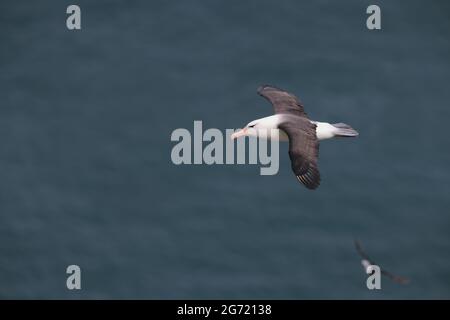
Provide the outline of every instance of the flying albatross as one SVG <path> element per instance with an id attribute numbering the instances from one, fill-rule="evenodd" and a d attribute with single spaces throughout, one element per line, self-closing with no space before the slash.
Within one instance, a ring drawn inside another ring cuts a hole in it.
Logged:
<path id="1" fill-rule="evenodd" d="M 267 99 L 273 106 L 275 114 L 271 116 L 251 121 L 242 129 L 234 133 L 231 137 L 233 139 L 243 136 L 253 136 L 263 138 L 272 138 L 267 134 L 272 129 L 279 129 L 278 139 L 281 141 L 289 141 L 289 154 L 292 169 L 298 180 L 302 183 L 309 189 L 316 189 L 320 183 L 320 174 L 318 168 L 318 162 L 319 140 L 329 139 L 335 137 L 354 137 L 358 136 L 358 132 L 348 125 L 343 123 L 338 123 L 332 124 L 325 122 L 312 121 L 308 118 L 303 106 L 297 97 L 281 89 L 268 85 L 263 85 L 257 89 L 258 94 Z"/>
<path id="2" fill-rule="evenodd" d="M 365 271 L 371 265 L 377 265 L 374 261 L 369 258 L 369 257 L 364 251 L 359 241 L 355 239 L 354 241 L 355 245 L 355 247 L 358 253 L 362 258 L 361 263 Z M 407 284 L 410 282 L 408 278 L 403 277 L 395 275 L 385 270 L 380 267 L 381 274 L 389 278 L 393 281 L 397 283 L 403 284 Z"/>

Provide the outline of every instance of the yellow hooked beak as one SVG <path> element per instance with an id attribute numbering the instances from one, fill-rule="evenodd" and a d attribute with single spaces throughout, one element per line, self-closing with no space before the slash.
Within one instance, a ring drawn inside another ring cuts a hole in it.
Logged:
<path id="1" fill-rule="evenodd" d="M 248 128 L 244 128 L 240 130 L 236 132 L 235 132 L 231 135 L 231 139 L 233 140 L 246 135 L 247 131 Z"/>

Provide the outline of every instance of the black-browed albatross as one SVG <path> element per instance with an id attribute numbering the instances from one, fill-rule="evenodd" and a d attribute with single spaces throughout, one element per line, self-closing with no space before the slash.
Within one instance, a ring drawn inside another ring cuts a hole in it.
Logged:
<path id="1" fill-rule="evenodd" d="M 342 123 L 331 124 L 326 122 L 311 121 L 305 112 L 302 104 L 297 97 L 281 89 L 268 85 L 264 85 L 258 88 L 257 92 L 271 103 L 275 111 L 275 115 L 255 120 L 249 123 L 242 129 L 234 133 L 231 137 L 233 139 L 243 136 L 254 136 L 262 138 L 271 138 L 271 135 L 267 133 L 272 129 L 279 129 L 278 139 L 281 141 L 289 141 L 289 153 L 292 169 L 298 180 L 302 183 L 309 189 L 316 189 L 320 183 L 320 174 L 318 168 L 318 162 L 319 140 L 329 139 L 335 137 L 354 137 L 358 136 L 358 132 L 346 124 Z"/>
<path id="2" fill-rule="evenodd" d="M 354 241 L 355 245 L 355 247 L 358 253 L 362 258 L 361 263 L 364 268 L 365 272 L 369 266 L 372 265 L 377 265 L 364 251 L 359 241 L 355 239 Z M 409 279 L 404 277 L 395 275 L 387 271 L 380 267 L 380 270 L 381 274 L 389 278 L 393 281 L 400 284 L 407 284 L 411 281 Z"/>

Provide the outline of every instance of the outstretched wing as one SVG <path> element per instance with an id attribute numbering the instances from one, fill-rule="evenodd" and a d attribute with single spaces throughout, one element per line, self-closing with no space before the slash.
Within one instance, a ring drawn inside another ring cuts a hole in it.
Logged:
<path id="1" fill-rule="evenodd" d="M 355 245 L 355 247 L 359 255 L 364 259 L 368 261 L 373 265 L 375 264 L 370 258 L 364 251 L 362 248 L 361 243 L 360 244 L 359 240 L 355 239 L 354 241 Z"/>
<path id="2" fill-rule="evenodd" d="M 393 281 L 400 284 L 407 284 L 411 281 L 407 278 L 395 275 L 383 269 L 381 269 L 381 273 L 389 278 Z"/>
<path id="3" fill-rule="evenodd" d="M 318 169 L 318 158 L 319 144 L 316 135 L 316 125 L 305 118 L 298 118 L 294 121 L 289 121 L 281 123 L 279 126 L 288 136 L 289 140 L 289 153 L 292 169 L 298 180 L 302 183 L 309 189 L 316 189 L 320 183 L 320 173 Z"/>
<path id="4" fill-rule="evenodd" d="M 285 91 L 275 87 L 268 85 L 263 85 L 258 88 L 257 92 L 262 96 L 268 100 L 273 106 L 276 114 L 291 114 L 302 117 L 307 118 L 304 108 L 301 102 L 297 98 L 297 97 Z"/>

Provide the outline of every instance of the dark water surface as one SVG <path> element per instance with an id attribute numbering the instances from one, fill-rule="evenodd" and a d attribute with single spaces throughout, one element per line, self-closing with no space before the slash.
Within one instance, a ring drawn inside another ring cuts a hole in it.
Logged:
<path id="1" fill-rule="evenodd" d="M 367 1 L 91 1 L 77 0 L 82 10 L 82 31 L 68 31 L 65 25 L 67 1 L 1 1 L 0 8 L 0 298 L 365 298 L 450 298 L 450 150 L 449 146 L 450 96 L 450 3 L 446 1 L 376 1 L 382 10 L 382 31 L 369 31 L 365 26 Z M 177 128 L 193 128 L 193 120 L 202 120 L 205 128 L 238 128 L 251 120 L 272 114 L 272 108 L 254 91 L 262 83 L 271 83 L 300 95 L 311 119 L 349 123 L 360 131 L 360 138 L 322 142 L 320 153 L 322 185 L 315 193 L 302 188 L 292 175 L 286 146 L 282 146 L 280 174 L 260 177 L 258 166 L 217 165 L 175 166 L 170 159 L 172 131 Z M 381 266 L 413 279 L 407 287 L 382 280 L 382 291 L 369 291 L 365 285 L 366 278 L 352 244 L 356 236 Z M 82 269 L 82 291 L 76 292 L 66 290 L 66 266 L 77 263 Z"/>

